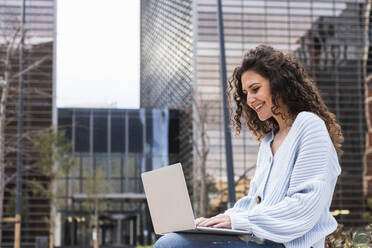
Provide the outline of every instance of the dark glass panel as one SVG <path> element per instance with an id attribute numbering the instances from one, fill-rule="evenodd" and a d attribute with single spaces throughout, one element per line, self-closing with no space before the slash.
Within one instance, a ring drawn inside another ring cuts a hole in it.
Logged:
<path id="1" fill-rule="evenodd" d="M 112 114 L 111 121 L 111 152 L 125 152 L 125 116 L 123 115 L 117 115 Z"/>
<path id="2" fill-rule="evenodd" d="M 75 130 L 76 134 L 75 143 L 75 151 L 78 152 L 89 152 L 89 145 L 90 139 L 89 141 L 90 133 L 90 127 L 89 123 L 90 123 L 89 117 L 89 113 L 80 112 L 76 112 L 76 117 Z"/>
<path id="3" fill-rule="evenodd" d="M 148 109 L 146 115 L 146 145 L 150 148 L 151 148 L 153 144 L 153 125 L 152 110 L 150 109 Z M 150 151 L 152 149 L 149 149 L 149 150 Z"/>
<path id="4" fill-rule="evenodd" d="M 143 125 L 142 123 L 138 112 L 131 111 L 129 114 L 129 152 L 136 153 L 142 153 L 143 151 Z"/>
<path id="5" fill-rule="evenodd" d="M 174 153 L 178 154 L 180 149 L 179 147 L 180 143 L 179 138 L 179 119 L 176 111 L 172 111 L 172 109 L 170 113 L 169 133 L 168 137 L 169 151 L 170 154 Z"/>
<path id="6" fill-rule="evenodd" d="M 70 140 L 72 140 L 72 111 L 67 109 L 59 109 L 58 112 L 58 129 L 60 130 L 64 130 L 66 137 Z"/>
<path id="7" fill-rule="evenodd" d="M 107 140 L 108 142 L 107 135 L 107 112 L 102 112 L 104 113 L 94 113 L 93 123 L 93 151 L 96 152 L 107 152 Z"/>

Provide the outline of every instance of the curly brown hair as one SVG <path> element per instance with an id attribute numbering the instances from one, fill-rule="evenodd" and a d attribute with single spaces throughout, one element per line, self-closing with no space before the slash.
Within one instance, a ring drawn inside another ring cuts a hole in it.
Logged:
<path id="1" fill-rule="evenodd" d="M 233 119 L 231 119 L 236 130 L 236 136 L 239 136 L 241 129 L 241 116 L 243 115 L 246 121 L 247 126 L 260 141 L 267 133 L 279 128 L 277 121 L 272 117 L 262 122 L 258 117 L 256 111 L 249 107 L 246 100 L 247 95 L 243 93 L 241 78 L 243 73 L 249 70 L 253 71 L 268 79 L 270 83 L 270 88 L 273 104 L 272 111 L 275 115 L 279 114 L 287 120 L 293 121 L 299 112 L 306 111 L 311 112 L 319 116 L 325 123 L 334 146 L 338 154 L 342 155 L 341 144 L 344 139 L 342 134 L 340 125 L 336 122 L 336 116 L 330 112 L 324 103 L 317 88 L 303 67 L 298 62 L 294 55 L 284 53 L 269 46 L 261 45 L 251 50 L 244 55 L 241 65 L 236 67 L 229 82 L 227 93 L 230 101 L 234 100 L 236 104 L 235 114 Z M 284 113 L 280 113 L 279 106 L 279 101 L 289 107 L 289 116 Z M 233 114 L 232 106 L 229 106 L 231 115 Z"/>

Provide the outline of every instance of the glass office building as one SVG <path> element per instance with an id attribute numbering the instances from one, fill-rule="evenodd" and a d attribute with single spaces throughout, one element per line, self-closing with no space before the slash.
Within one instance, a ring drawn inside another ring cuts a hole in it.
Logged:
<path id="1" fill-rule="evenodd" d="M 89 109 L 59 108 L 58 113 L 58 124 L 59 130 L 65 130 L 67 138 L 72 141 L 72 156 L 77 160 L 68 175 L 58 176 L 57 185 L 58 200 L 63 204 L 57 205 L 58 215 L 57 220 L 59 228 L 55 230 L 57 245 L 68 246 L 91 245 L 91 227 L 92 211 L 88 209 L 86 204 L 89 199 L 89 181 L 94 180 L 94 185 L 101 187 L 107 185 L 106 191 L 99 193 L 95 193 L 98 200 L 105 203 L 106 207 L 99 212 L 99 222 L 100 244 L 105 245 L 136 245 L 151 244 L 154 238 L 153 231 L 140 176 L 142 172 L 158 168 L 178 161 L 179 147 L 178 137 L 179 133 L 179 120 L 178 111 L 166 109 Z M 103 172 L 103 177 L 97 177 L 98 171 Z"/>
<path id="2" fill-rule="evenodd" d="M 140 104 L 142 108 L 158 108 L 167 107 L 179 110 L 180 118 L 180 133 L 179 137 L 180 147 L 180 162 L 182 163 L 187 179 L 192 179 L 192 173 L 193 156 L 192 133 L 192 128 L 191 93 L 193 77 L 193 50 L 192 17 L 191 13 L 192 7 L 192 0 L 180 1 L 170 1 L 166 0 L 154 1 L 141 0 L 141 38 L 140 51 L 141 55 L 140 68 L 140 80 L 141 84 L 140 89 Z M 192 188 L 189 184 L 190 180 L 187 180 L 189 186 L 188 189 L 191 194 Z"/>
<path id="3" fill-rule="evenodd" d="M 365 136 L 366 132 L 364 96 L 364 73 L 367 47 L 366 32 L 367 1 L 351 0 L 323 0 L 319 1 L 283 0 L 228 0 L 222 1 L 227 70 L 229 76 L 240 62 L 244 52 L 261 44 L 267 44 L 287 52 L 295 53 L 315 81 L 329 109 L 336 114 L 345 136 L 344 153 L 341 162 L 343 172 L 337 185 L 331 209 L 339 222 L 349 226 L 358 226 L 363 224 L 362 215 L 365 209 L 365 198 L 363 194 L 363 158 L 365 150 Z M 141 4 L 141 106 L 152 107 L 173 106 L 180 109 L 189 109 L 194 111 L 190 94 L 193 88 L 200 96 L 199 101 L 208 105 L 208 123 L 209 151 L 207 166 L 209 174 L 226 181 L 225 149 L 223 128 L 222 97 L 219 68 L 220 64 L 217 6 L 215 0 L 200 0 L 180 2 L 143 0 Z M 241 138 L 232 138 L 235 179 L 244 176 L 251 177 L 254 171 L 258 143 L 246 128 L 241 133 Z M 191 121 L 189 131 L 196 130 Z M 188 117 L 192 119 L 193 113 Z"/>
<path id="4" fill-rule="evenodd" d="M 35 196 L 29 185 L 30 180 L 37 180 L 48 184 L 49 179 L 41 174 L 36 165 L 38 157 L 29 139 L 31 133 L 49 128 L 56 119 L 55 102 L 54 60 L 55 56 L 55 16 L 56 0 L 33 0 L 25 2 L 25 22 L 24 27 L 25 31 L 24 42 L 24 69 L 30 69 L 30 65 L 39 64 L 31 70 L 27 70 L 23 75 L 24 86 L 23 131 L 24 131 L 22 165 L 33 169 L 23 170 L 21 241 L 22 247 L 33 247 L 41 240 L 49 239 L 49 224 L 46 220 L 50 212 L 49 200 L 41 196 Z M 9 180 L 16 171 L 17 150 L 17 132 L 19 104 L 18 93 L 18 76 L 11 81 L 8 99 L 6 106 L 5 147 L 5 180 L 10 182 L 5 185 L 4 206 L 4 217 L 14 217 L 16 180 Z M 18 73 L 20 68 L 19 47 L 21 19 L 22 0 L 0 0 L 0 56 L 1 60 L 0 67 L 0 82 L 5 78 L 4 60 L 6 52 L 12 37 L 16 38 L 16 47 L 10 59 L 10 67 L 9 71 L 11 78 Z M 3 223 L 1 228 L 2 236 L 2 247 L 13 247 L 14 241 L 14 223 Z M 0 94 L 4 93 L 0 86 Z"/>

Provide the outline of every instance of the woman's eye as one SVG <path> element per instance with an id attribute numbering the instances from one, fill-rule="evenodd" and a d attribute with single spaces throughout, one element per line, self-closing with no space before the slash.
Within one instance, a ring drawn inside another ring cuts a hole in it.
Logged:
<path id="1" fill-rule="evenodd" d="M 253 88 L 252 91 L 256 93 L 259 89 L 259 87 L 255 88 Z"/>

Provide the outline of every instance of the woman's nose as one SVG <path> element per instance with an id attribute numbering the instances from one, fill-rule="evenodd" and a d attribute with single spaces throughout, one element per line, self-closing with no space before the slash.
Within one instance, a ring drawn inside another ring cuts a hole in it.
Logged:
<path id="1" fill-rule="evenodd" d="M 247 104 L 250 105 L 254 103 L 255 101 L 255 99 L 252 95 L 248 94 L 247 97 Z"/>

